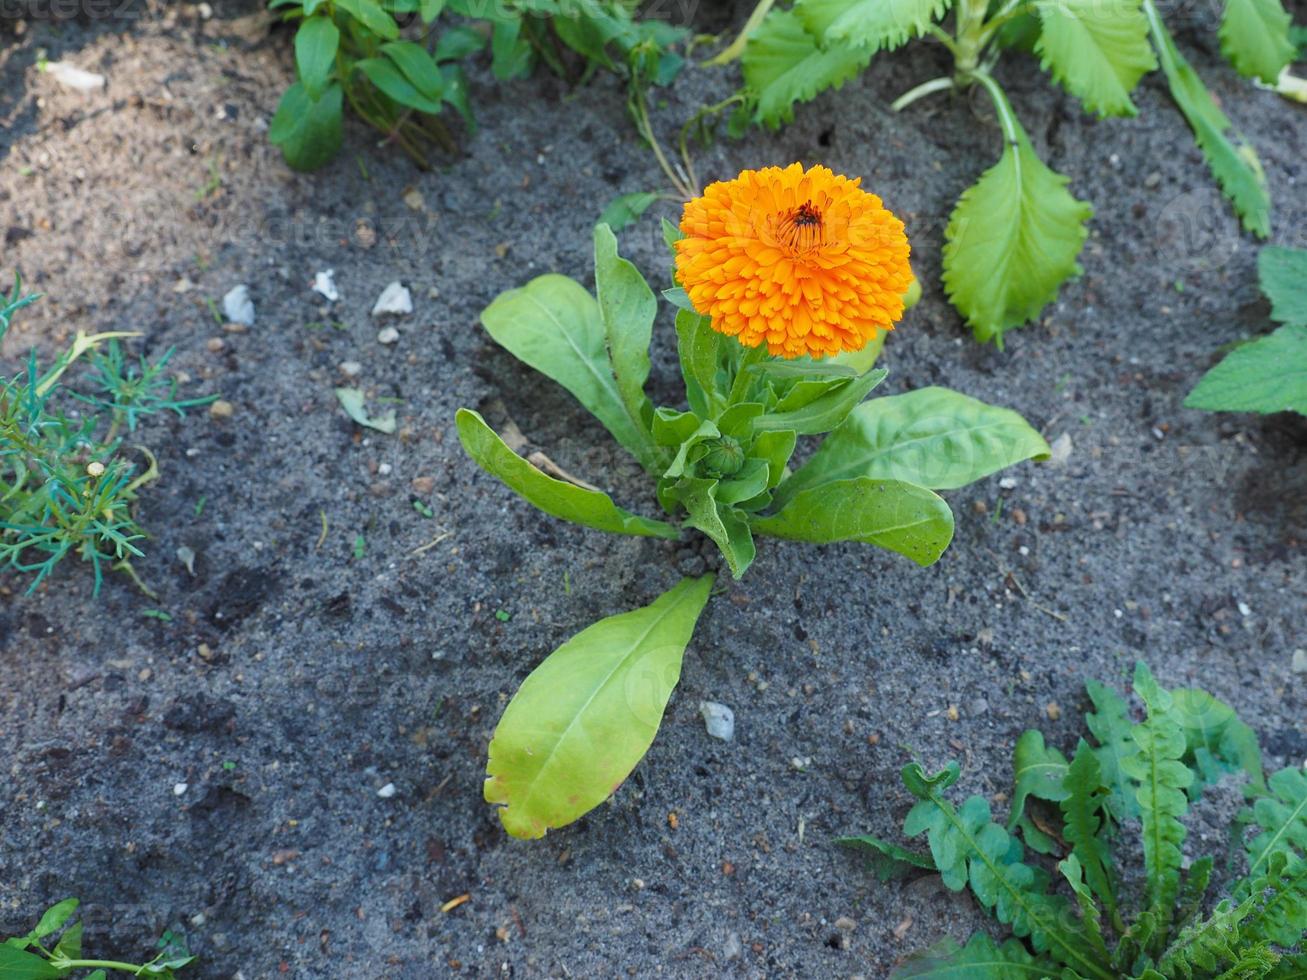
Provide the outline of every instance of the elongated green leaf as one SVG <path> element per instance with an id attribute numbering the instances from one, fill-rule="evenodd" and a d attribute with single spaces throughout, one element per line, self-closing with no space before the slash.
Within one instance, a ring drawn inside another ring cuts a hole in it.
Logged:
<path id="1" fill-rule="evenodd" d="M 688 513 L 686 524 L 700 530 L 715 542 L 726 561 L 734 579 L 739 580 L 755 558 L 756 548 L 748 523 L 742 515 L 716 498 L 720 481 L 704 478 L 685 478 L 677 485 L 677 497 Z"/>
<path id="2" fill-rule="evenodd" d="M 687 397 L 691 410 L 702 418 L 715 417 L 724 405 L 726 393 L 722 390 L 723 382 L 720 371 L 722 348 L 729 340 L 710 328 L 710 318 L 686 310 L 679 310 L 675 320 L 678 339 L 678 353 L 687 391 Z"/>
<path id="3" fill-rule="evenodd" d="M 1258 254 L 1259 279 L 1262 291 L 1272 303 L 1271 318 L 1284 324 L 1307 325 L 1307 249 L 1300 249 L 1266 246 Z"/>
<path id="4" fill-rule="evenodd" d="M 1101 768 L 1103 784 L 1110 790 L 1109 810 L 1117 824 L 1138 815 L 1138 806 L 1133 785 L 1122 769 L 1121 760 L 1135 753 L 1135 746 L 1131 736 L 1133 726 L 1126 703 L 1115 690 L 1093 680 L 1087 680 L 1086 690 L 1097 711 L 1085 714 L 1086 725 L 1099 743 L 1094 752 Z"/>
<path id="5" fill-rule="evenodd" d="M 335 0 L 335 7 L 344 11 L 374 34 L 384 40 L 395 40 L 398 36 L 398 27 L 393 17 L 374 0 Z"/>
<path id="6" fill-rule="evenodd" d="M 969 322 L 978 341 L 994 340 L 1001 347 L 1005 331 L 1036 318 L 1056 296 L 1061 283 L 1082 271 L 1076 260 L 1088 235 L 1086 223 L 1094 213 L 1090 205 L 1074 198 L 1066 189 L 1069 179 L 1054 172 L 1040 160 L 1002 91 L 991 81 L 988 86 L 1008 138 L 1000 162 L 983 174 L 978 183 L 965 192 L 953 212 L 946 230 L 943 280 L 950 299 Z"/>
<path id="7" fill-rule="evenodd" d="M 1148 19 L 1163 71 L 1166 75 L 1172 96 L 1194 132 L 1196 141 L 1221 189 L 1240 215 L 1245 229 L 1263 238 L 1269 236 L 1271 202 L 1262 166 L 1255 150 L 1234 127 L 1192 67 L 1181 54 L 1161 19 L 1152 0 L 1142 0 L 1143 9 Z"/>
<path id="8" fill-rule="evenodd" d="M 381 49 L 383 53 L 399 70 L 407 81 L 427 100 L 438 105 L 444 98 L 445 80 L 440 68 L 425 48 L 411 41 L 395 41 L 383 45 Z"/>
<path id="9" fill-rule="evenodd" d="M 841 426 L 849 415 L 888 374 L 884 368 L 872 370 L 859 377 L 845 381 L 836 379 L 826 393 L 793 409 L 764 415 L 755 422 L 755 430 L 759 432 L 774 431 L 794 431 L 802 436 L 828 432 Z"/>
<path id="10" fill-rule="evenodd" d="M 659 455 L 645 422 L 627 411 L 607 350 L 607 337 L 598 302 L 586 289 L 572 279 L 558 274 L 547 274 L 534 279 L 525 286 L 502 293 L 481 313 L 481 321 L 494 340 L 523 362 L 567 388 L 649 471 L 656 469 Z"/>
<path id="11" fill-rule="evenodd" d="M 1137 0 L 1040 0 L 1038 6 L 1042 28 L 1036 47 L 1043 69 L 1050 70 L 1056 80 L 1081 100 L 1087 110 L 1103 116 L 1135 116 L 1137 111 L 1129 96 L 1142 76 L 1156 68 L 1157 64 L 1148 40 L 1148 25 Z"/>
<path id="12" fill-rule="evenodd" d="M 946 886 L 957 891 L 968 885 L 979 902 L 1020 937 L 1028 936 L 1037 952 L 1048 952 L 1077 972 L 1083 978 L 1113 978 L 1076 925 L 1064 899 L 1046 892 L 1043 881 L 1032 867 L 1022 862 L 1022 846 L 991 819 L 989 802 L 982 796 L 971 796 L 957 810 L 941 796 L 941 784 L 926 778 L 919 765 L 914 763 L 904 769 L 904 782 L 919 800 L 905 819 L 904 831 L 909 837 L 926 833 L 933 858 Z"/>
<path id="13" fill-rule="evenodd" d="M 899 480 L 936 490 L 948 490 L 964 486 L 1026 459 L 1046 457 L 1050 451 L 1044 439 L 1017 412 L 992 406 L 945 388 L 928 387 L 900 395 L 878 398 L 858 405 L 840 427 L 830 434 L 810 460 L 785 482 L 777 499 L 782 502 L 801 490 L 833 480 L 858 477 Z"/>
<path id="14" fill-rule="evenodd" d="M 1293 61 L 1297 52 L 1290 36 L 1292 19 L 1279 0 L 1227 0 L 1219 31 L 1222 52 L 1242 75 L 1257 78 L 1268 84 L 1274 84 L 1283 69 Z"/>
<path id="15" fill-rule="evenodd" d="M 296 82 L 284 92 L 269 128 L 268 141 L 280 147 L 287 164 L 295 170 L 306 171 L 315 170 L 330 161 L 339 150 L 342 140 L 342 116 L 343 92 L 339 84 L 333 82 L 327 86 L 320 99 L 313 100 L 301 82 Z"/>
<path id="16" fill-rule="evenodd" d="M 652 192 L 634 192 L 617 196 L 606 205 L 599 219 L 600 223 L 608 225 L 615 231 L 619 231 L 633 224 L 655 203 L 661 198 L 660 194 Z"/>
<path id="17" fill-rule="evenodd" d="M 911 37 L 924 35 L 930 24 L 942 18 L 951 5 L 951 0 L 798 0 L 793 8 L 809 33 L 824 41 L 825 46 L 836 47 L 842 44 L 868 48 L 873 51 L 883 48 L 891 50 L 902 45 Z"/>
<path id="18" fill-rule="evenodd" d="M 431 98 L 421 92 L 407 79 L 394 62 L 386 58 L 370 58 L 360 60 L 354 63 L 354 68 L 362 73 L 385 95 L 401 105 L 432 115 L 439 114 L 442 107 L 440 101 Z"/>
<path id="19" fill-rule="evenodd" d="M 1307 326 L 1289 324 L 1280 327 L 1269 335 L 1236 348 L 1205 375 L 1184 402 L 1185 407 L 1211 411 L 1259 412 L 1264 415 L 1285 410 L 1307 415 Z"/>
<path id="20" fill-rule="evenodd" d="M 897 880 L 919 870 L 935 871 L 935 864 L 930 855 L 917 852 L 869 835 L 836 838 L 835 843 L 858 851 L 864 855 L 879 881 Z"/>
<path id="21" fill-rule="evenodd" d="M 755 119 L 772 128 L 793 120 L 795 103 L 810 101 L 825 89 L 840 87 L 867 66 L 874 51 L 842 43 L 823 49 L 817 36 L 806 30 L 800 17 L 795 11 L 773 9 L 749 39 L 741 59 L 746 88 L 756 100 Z"/>
<path id="22" fill-rule="evenodd" d="M 1048 961 L 1034 958 L 1019 940 L 1009 939 L 1001 945 L 996 944 L 986 933 L 972 934 L 964 948 L 950 937 L 912 956 L 890 974 L 892 980 L 998 980 L 1038 980 L 1057 975 L 1058 967 Z"/>
<path id="23" fill-rule="evenodd" d="M 46 960 L 37 955 L 8 945 L 0 944 L 0 980 L 47 980 L 64 976 L 65 974 L 51 966 Z"/>
<path id="24" fill-rule="evenodd" d="M 484 795 L 487 802 L 501 805 L 499 816 L 506 830 L 515 837 L 534 838 L 573 821 L 612 795 L 648 750 L 659 726 L 668 699 L 679 678 L 683 655 L 713 585 L 711 575 L 695 580 L 685 579 L 647 607 L 601 620 L 569 639 L 531 673 L 507 706 L 490 744 Z"/>
<path id="25" fill-rule="evenodd" d="M 532 505 L 553 516 L 609 533 L 677 539 L 680 535 L 675 527 L 664 522 L 634 515 L 616 506 L 606 494 L 547 476 L 516 453 L 489 427 L 478 413 L 467 409 L 459 409 L 456 419 L 459 438 L 468 454 L 484 469 Z"/>
<path id="26" fill-rule="evenodd" d="M 1100 816 L 1107 808 L 1108 790 L 1103 781 L 1101 766 L 1097 756 L 1085 740 L 1081 739 L 1064 778 L 1065 798 L 1059 803 L 1064 819 L 1062 835 L 1071 846 L 1073 855 L 1083 869 L 1086 883 L 1115 920 L 1117 914 L 1117 904 L 1111 853 L 1102 835 L 1105 823 Z"/>
<path id="27" fill-rule="evenodd" d="M 34 929 L 32 934 L 35 939 L 40 940 L 52 935 L 65 925 L 76 911 L 80 903 L 77 898 L 68 898 L 57 903 L 45 911 Z"/>
<path id="28" fill-rule="evenodd" d="M 628 416 L 639 421 L 641 431 L 650 431 L 654 408 L 643 389 L 650 370 L 649 348 L 658 304 L 655 295 L 634 265 L 618 255 L 616 237 L 605 223 L 594 228 L 594 255 L 596 271 L 596 295 L 618 391 Z"/>
<path id="29" fill-rule="evenodd" d="M 1109 962 L 1110 955 L 1103 936 L 1100 913 L 1091 890 L 1084 880 L 1083 870 L 1077 857 L 1073 853 L 1058 864 L 1058 869 L 1073 889 L 1080 910 L 1082 927 L 1089 946 L 1101 963 Z"/>
<path id="30" fill-rule="evenodd" d="M 508 20 L 498 21 L 493 24 L 491 36 L 492 72 L 497 80 L 506 81 L 529 76 L 535 60 L 535 51 L 529 39 L 521 35 L 522 21 L 519 17 Z"/>
<path id="31" fill-rule="evenodd" d="M 335 64 L 340 35 L 339 30 L 329 16 L 315 16 L 307 19 L 302 23 L 295 36 L 295 50 L 298 76 L 310 98 L 316 100 L 322 97 Z"/>
<path id="32" fill-rule="evenodd" d="M 831 482 L 799 493 L 773 516 L 756 517 L 751 521 L 754 531 L 781 538 L 819 543 L 829 543 L 853 540 L 877 545 L 902 554 L 923 567 L 938 560 L 950 543 L 954 529 L 953 516 L 946 502 L 929 490 L 901 482 L 859 478 Z"/>
<path id="33" fill-rule="evenodd" d="M 1215 783 L 1227 773 L 1242 771 L 1247 777 L 1251 786 L 1257 789 L 1265 789 L 1261 753 L 1256 734 L 1240 720 L 1234 710 L 1205 691 L 1197 689 L 1177 689 L 1172 692 L 1172 714 L 1182 727 L 1186 741 L 1185 763 L 1196 775 L 1189 791 L 1190 799 L 1197 799 L 1203 786 Z"/>
<path id="34" fill-rule="evenodd" d="M 443 31 L 437 41 L 433 56 L 437 62 L 460 60 L 481 51 L 486 45 L 487 36 L 469 25 L 460 25 Z"/>
<path id="35" fill-rule="evenodd" d="M 1160 934 L 1164 936 L 1169 928 L 1179 890 L 1183 843 L 1187 833 L 1182 818 L 1188 807 L 1185 791 L 1192 781 L 1192 773 L 1181 761 L 1186 747 L 1183 729 L 1173 716 L 1171 695 L 1157 684 L 1146 666 L 1140 662 L 1135 670 L 1134 689 L 1148 707 L 1146 721 L 1133 727 L 1131 735 L 1137 751 L 1120 760 L 1122 772 L 1138 784 L 1136 795 L 1140 810 L 1149 912 L 1157 919 Z"/>
<path id="36" fill-rule="evenodd" d="M 1024 812 L 1026 801 L 1031 797 L 1057 803 L 1067 798 L 1068 791 L 1063 784 L 1068 768 L 1067 760 L 1058 749 L 1046 745 L 1042 732 L 1031 729 L 1022 733 L 1014 746 L 1013 767 L 1014 790 L 1007 828 L 1010 832 L 1016 827 Z"/>

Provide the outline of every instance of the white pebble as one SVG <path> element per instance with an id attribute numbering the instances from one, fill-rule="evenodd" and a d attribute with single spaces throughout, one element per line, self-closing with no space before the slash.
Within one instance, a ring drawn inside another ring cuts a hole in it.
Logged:
<path id="1" fill-rule="evenodd" d="M 341 363 L 338 367 L 341 374 L 349 378 L 357 377 L 362 371 L 362 366 L 359 362 L 353 361 L 346 361 Z"/>
<path id="2" fill-rule="evenodd" d="M 189 788 L 187 783 L 183 782 L 179 782 L 174 785 L 173 790 L 175 796 L 179 797 L 185 794 Z"/>
<path id="3" fill-rule="evenodd" d="M 400 337 L 399 331 L 393 326 L 383 328 L 378 334 L 377 337 L 378 342 L 384 345 L 391 345 L 397 342 Z"/>
<path id="4" fill-rule="evenodd" d="M 1248 617 L 1252 615 L 1252 609 L 1248 604 L 1242 601 L 1238 601 L 1237 606 L 1240 613 L 1243 617 Z"/>
<path id="5" fill-rule="evenodd" d="M 228 322 L 249 326 L 253 326 L 255 321 L 255 310 L 248 288 L 244 283 L 234 287 L 225 294 L 222 301 L 222 312 Z"/>
<path id="6" fill-rule="evenodd" d="M 1294 673 L 1303 674 L 1307 674 L 1307 649 L 1295 649 L 1292 655 L 1291 668 Z"/>
<path id="7" fill-rule="evenodd" d="M 393 471 L 392 464 L 385 462 L 379 464 L 378 469 L 378 474 L 381 476 L 389 476 Z"/>
<path id="8" fill-rule="evenodd" d="M 62 62 L 53 62 L 45 64 L 45 71 L 53 77 L 58 83 L 66 88 L 76 91 L 86 93 L 102 90 L 107 86 L 107 78 L 103 75 L 87 71 L 70 64 Z"/>
<path id="9" fill-rule="evenodd" d="M 389 799 L 395 796 L 398 791 L 396 787 L 393 783 L 388 783 L 377 791 L 377 796 L 383 799 Z"/>
<path id="10" fill-rule="evenodd" d="M 399 282 L 395 281 L 387 285 L 377 300 L 372 310 L 373 317 L 389 314 L 398 315 L 407 315 L 413 313 L 413 306 L 410 291 Z"/>
<path id="11" fill-rule="evenodd" d="M 312 289 L 323 296 L 330 302 L 336 302 L 340 297 L 334 281 L 334 269 L 329 269 L 316 273 Z"/>
<path id="12" fill-rule="evenodd" d="M 999 485 L 1001 489 L 1008 490 L 1014 489 L 1018 485 L 1017 480 L 1011 477 L 1005 477 L 999 480 Z"/>
<path id="13" fill-rule="evenodd" d="M 1072 455 L 1073 445 L 1071 437 L 1068 433 L 1063 433 L 1054 440 L 1050 447 L 1049 465 L 1064 465 Z"/>
<path id="14" fill-rule="evenodd" d="M 734 715 L 732 709 L 720 703 L 705 701 L 701 701 L 699 705 L 699 711 L 704 720 L 707 732 L 710 736 L 725 741 L 733 740 L 734 730 Z"/>

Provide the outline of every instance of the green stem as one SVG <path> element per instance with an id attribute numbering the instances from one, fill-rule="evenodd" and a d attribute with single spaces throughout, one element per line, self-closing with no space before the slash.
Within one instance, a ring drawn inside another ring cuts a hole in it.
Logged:
<path id="1" fill-rule="evenodd" d="M 940 77 L 925 82 L 911 89 L 892 103 L 891 108 L 898 113 L 919 99 L 934 93 L 955 87 L 954 79 L 947 77 Z"/>
<path id="2" fill-rule="evenodd" d="M 977 69 L 985 40 L 985 17 L 988 6 L 988 0 L 962 0 L 957 8 L 956 21 L 957 48 L 954 52 L 959 73 L 969 75 Z"/>
<path id="3" fill-rule="evenodd" d="M 1001 87 L 988 73 L 977 70 L 970 73 L 971 77 L 980 83 L 991 96 L 1003 130 L 1006 142 L 1014 147 L 1019 145 L 1024 133 L 1006 96 Z"/>
<path id="4" fill-rule="evenodd" d="M 739 361 L 727 402 L 727 407 L 733 406 L 744 401 L 755 378 L 748 368 L 765 360 L 768 355 L 768 349 L 765 341 L 756 347 L 746 347 Z"/>
<path id="5" fill-rule="evenodd" d="M 99 969 L 112 970 L 129 973 L 135 976 L 139 976 L 143 966 L 136 964 L 105 960 L 77 960 L 58 958 L 52 958 L 49 965 L 61 971 L 79 969 Z"/>
<path id="6" fill-rule="evenodd" d="M 749 36 L 762 22 L 773 5 L 774 0 L 759 0 L 759 1 L 737 38 L 717 55 L 704 64 L 711 66 L 717 66 L 727 64 L 740 56 L 747 44 Z"/>

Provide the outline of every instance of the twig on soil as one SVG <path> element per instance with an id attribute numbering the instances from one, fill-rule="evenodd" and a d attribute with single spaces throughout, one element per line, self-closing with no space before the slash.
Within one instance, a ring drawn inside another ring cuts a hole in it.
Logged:
<path id="1" fill-rule="evenodd" d="M 447 913 L 469 901 L 471 897 L 469 893 L 464 893 L 440 905 L 440 912 Z"/>
<path id="2" fill-rule="evenodd" d="M 534 451 L 528 457 L 529 462 L 563 480 L 585 489 L 600 493 L 599 488 L 570 473 L 557 464 L 541 451 Z"/>
<path id="3" fill-rule="evenodd" d="M 328 535 L 328 521 L 325 510 L 320 510 L 321 526 L 321 532 L 319 537 L 315 546 L 315 551 L 320 550 Z"/>
<path id="4" fill-rule="evenodd" d="M 441 542 L 453 535 L 454 531 L 447 531 L 438 535 L 426 544 L 422 545 L 410 552 L 410 556 L 417 556 L 422 554 L 434 547 Z"/>
<path id="5" fill-rule="evenodd" d="M 1066 615 L 1043 605 L 1035 599 L 1024 587 L 1013 571 L 1009 569 L 998 555 L 990 549 L 986 549 L 994 559 L 1002 575 L 1010 581 L 1023 598 L 1027 600 L 1036 609 L 1064 623 L 1068 623 L 1070 619 Z"/>

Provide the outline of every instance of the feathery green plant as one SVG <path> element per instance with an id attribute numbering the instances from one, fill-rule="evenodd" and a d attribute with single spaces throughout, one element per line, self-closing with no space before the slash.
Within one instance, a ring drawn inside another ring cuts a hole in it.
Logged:
<path id="1" fill-rule="evenodd" d="M 894 970 L 892 977 L 965 977 L 986 980 L 1044 976 L 1073 980 L 1234 978 L 1284 980 L 1307 975 L 1307 775 L 1302 768 L 1285 768 L 1265 780 L 1256 738 L 1229 707 L 1199 689 L 1166 691 L 1140 663 L 1132 685 L 1146 710 L 1142 721 L 1132 722 L 1126 703 L 1113 691 L 1091 681 L 1087 687 L 1096 710 L 1085 717 L 1095 742 L 1081 739 L 1070 762 L 1033 730 L 1021 736 L 1014 751 L 1015 792 L 1007 826 L 994 822 L 987 799 L 975 795 L 956 807 L 945 793 L 961 775 L 957 762 L 930 776 L 916 762 L 905 767 L 901 777 L 917 802 L 903 823 L 906 836 L 927 836 L 929 855 L 872 837 L 842 838 L 841 843 L 864 849 L 881 879 L 930 867 L 953 892 L 966 889 L 1014 935 L 1001 944 L 978 932 L 963 947 L 949 939 L 909 958 Z M 1235 830 L 1256 829 L 1242 846 L 1247 868 L 1223 900 L 1204 913 L 1213 865 L 1211 857 L 1184 864 L 1185 816 L 1207 786 L 1231 772 L 1246 775 L 1249 806 L 1235 821 Z M 1137 823 L 1141 831 L 1144 869 L 1143 906 L 1130 915 L 1122 903 L 1130 896 L 1121 883 L 1122 834 Z M 1043 830 L 1024 820 L 1024 808 L 1031 798 L 1057 804 Z M 1027 851 L 1062 854 L 1054 875 Z"/>

